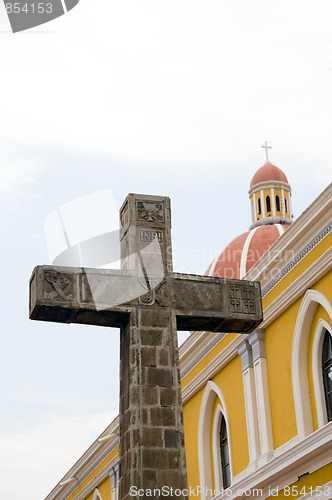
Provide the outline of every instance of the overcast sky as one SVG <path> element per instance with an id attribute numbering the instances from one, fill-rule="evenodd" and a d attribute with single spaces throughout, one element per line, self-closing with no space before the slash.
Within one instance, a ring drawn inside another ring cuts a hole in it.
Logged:
<path id="1" fill-rule="evenodd" d="M 297 218 L 331 181 L 332 52 L 332 5 L 330 0 L 242 0 L 139 1 L 83 0 L 68 14 L 39 28 L 12 35 L 4 7 L 0 2 L 0 201 L 2 253 L 1 322 L 0 498 L 8 500 L 42 500 L 118 412 L 118 330 L 84 326 L 48 324 L 28 321 L 28 282 L 34 265 L 50 263 L 44 232 L 44 223 L 49 214 L 63 205 L 107 189 L 117 211 L 128 192 L 168 195 L 172 201 L 174 265 L 176 271 L 203 273 L 217 253 L 233 238 L 246 230 L 251 223 L 248 190 L 252 175 L 265 162 L 264 141 L 269 140 L 271 161 L 284 170 L 293 189 L 293 212 Z M 87 221 L 84 210 L 75 209 L 75 228 L 83 233 L 88 225 L 93 232 L 94 221 Z M 107 225 L 106 211 L 100 210 L 95 216 Z"/>

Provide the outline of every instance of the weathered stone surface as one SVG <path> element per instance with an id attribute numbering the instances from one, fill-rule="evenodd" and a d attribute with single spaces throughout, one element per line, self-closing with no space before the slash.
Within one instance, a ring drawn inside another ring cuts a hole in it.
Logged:
<path id="1" fill-rule="evenodd" d="M 178 444 L 178 437 L 177 430 L 173 428 L 169 428 L 164 430 L 164 436 L 165 446 L 168 448 L 177 448 Z"/>
<path id="2" fill-rule="evenodd" d="M 130 487 L 135 486 L 144 490 L 160 488 L 166 485 L 175 489 L 187 488 L 182 409 L 177 342 L 177 330 L 189 330 L 237 332 L 249 333 L 263 320 L 259 283 L 202 276 L 178 274 L 172 273 L 170 200 L 165 197 L 129 194 L 120 210 L 121 230 L 121 251 L 122 271 L 39 266 L 33 272 L 30 282 L 30 318 L 44 321 L 73 322 L 121 328 L 120 360 L 120 500 L 130 500 Z"/>

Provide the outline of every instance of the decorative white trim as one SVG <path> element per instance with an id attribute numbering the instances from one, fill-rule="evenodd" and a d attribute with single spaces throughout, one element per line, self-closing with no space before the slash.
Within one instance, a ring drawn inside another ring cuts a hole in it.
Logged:
<path id="1" fill-rule="evenodd" d="M 257 468 L 257 461 L 261 453 L 260 447 L 258 418 L 257 409 L 257 405 L 255 387 L 254 372 L 252 366 L 243 371 L 243 379 L 244 393 L 246 417 L 249 457 L 249 464 L 248 468 L 252 470 Z"/>
<path id="2" fill-rule="evenodd" d="M 292 203 L 291 198 L 292 196 L 290 191 L 289 194 L 289 198 L 288 196 L 289 204 L 289 210 L 290 218 L 293 218 Z"/>
<path id="3" fill-rule="evenodd" d="M 272 205 L 272 215 L 275 216 L 276 216 L 276 212 L 275 197 L 274 187 L 271 187 L 271 191 Z"/>
<path id="4" fill-rule="evenodd" d="M 281 224 L 277 224 L 275 225 L 279 233 L 279 237 L 280 236 L 285 232 L 282 225 Z"/>
<path id="5" fill-rule="evenodd" d="M 332 320 L 332 308 L 327 298 L 321 293 L 315 290 L 308 290 L 303 299 L 298 314 L 294 332 L 292 351 L 292 373 L 293 389 L 297 428 L 299 438 L 303 439 L 313 432 L 313 428 L 309 389 L 308 378 L 307 355 L 310 330 L 314 314 L 319 304 L 324 308 Z"/>
<path id="6" fill-rule="evenodd" d="M 313 239 L 285 266 L 283 268 L 269 283 L 269 284 L 262 289 L 262 298 L 283 279 L 301 260 L 317 246 L 332 230 L 332 222 L 331 222 Z"/>
<path id="7" fill-rule="evenodd" d="M 96 488 L 94 492 L 92 500 L 102 500 L 101 494 L 100 493 L 97 488 Z"/>
<path id="8" fill-rule="evenodd" d="M 210 435 L 212 420 L 212 414 L 215 398 L 218 397 L 221 404 L 221 410 L 226 422 L 228 434 L 229 455 L 231 476 L 231 482 L 233 478 L 230 433 L 230 424 L 224 397 L 221 390 L 213 381 L 209 380 L 206 386 L 203 396 L 200 409 L 198 428 L 198 456 L 199 468 L 200 484 L 202 488 L 201 500 L 209 500 L 206 494 L 208 489 L 213 490 L 211 456 L 210 439 Z"/>
<path id="9" fill-rule="evenodd" d="M 284 190 L 285 189 L 281 188 L 281 201 L 280 199 L 281 206 L 280 206 L 282 213 L 283 216 L 286 216 L 285 206 L 284 205 Z"/>
<path id="10" fill-rule="evenodd" d="M 282 455 L 292 449 L 296 445 L 300 442 L 299 438 L 296 434 L 296 436 L 292 438 L 288 441 L 274 450 L 273 457 L 276 458 Z"/>
<path id="11" fill-rule="evenodd" d="M 74 498 L 74 500 L 85 500 L 86 498 L 92 491 L 103 483 L 109 475 L 109 472 L 111 468 L 118 463 L 119 459 L 119 455 L 118 455 L 109 463 L 84 487 Z M 72 492 L 71 490 L 65 497 L 61 497 L 61 500 L 66 500 Z"/>
<path id="12" fill-rule="evenodd" d="M 265 328 L 288 308 L 292 304 L 300 297 L 304 294 L 306 290 L 312 286 L 332 268 L 332 251 L 329 249 L 320 257 L 295 280 L 264 310 L 264 320 L 260 327 Z"/>
<path id="13" fill-rule="evenodd" d="M 108 441 L 104 443 L 99 443 L 97 439 L 67 473 L 44 500 L 65 500 L 89 475 L 112 451 L 119 444 L 119 439 L 115 439 L 114 441 Z M 109 469 L 118 461 L 118 454 L 112 461 L 112 462 L 106 465 L 103 469 L 75 498 L 75 500 L 83 500 L 87 492 L 90 493 L 107 477 Z M 119 430 L 119 416 L 117 416 L 98 438 L 100 438 Z M 80 480 L 73 486 L 69 486 L 65 489 L 60 487 L 60 482 L 73 476 L 77 477 Z"/>
<path id="14" fill-rule="evenodd" d="M 212 430 L 212 447 L 213 461 L 213 465 L 215 484 L 215 488 L 221 489 L 223 486 L 221 465 L 220 440 L 220 425 L 223 414 L 222 408 L 218 403 L 216 410 L 213 421 Z"/>
<path id="15" fill-rule="evenodd" d="M 266 217 L 265 204 L 265 200 L 264 193 L 263 189 L 260 190 L 261 204 L 262 214 L 262 218 L 265 218 Z"/>
<path id="16" fill-rule="evenodd" d="M 243 495 L 238 495 L 239 490 L 246 491 L 256 489 L 262 489 L 262 494 L 259 498 L 268 498 L 269 489 L 278 487 L 279 491 L 285 487 L 298 481 L 298 477 L 305 472 L 312 473 L 331 463 L 332 427 L 332 422 L 331 422 L 282 453 L 280 453 L 267 463 L 255 471 L 249 471 L 245 478 L 242 473 L 235 477 L 232 486 L 232 494 L 227 496 L 228 499 L 233 500 L 240 498 L 243 500 Z M 214 500 L 224 500 L 226 495 L 217 495 Z"/>
<path id="17" fill-rule="evenodd" d="M 314 336 L 312 351 L 312 372 L 316 407 L 318 426 L 319 428 L 325 425 L 328 421 L 326 407 L 326 403 L 323 382 L 322 355 L 325 329 L 332 335 L 332 329 L 330 324 L 324 319 L 320 318 L 318 322 Z"/>
<path id="18" fill-rule="evenodd" d="M 255 232 L 257 231 L 258 227 L 256 227 L 256 228 L 250 231 L 245 241 L 242 251 L 240 265 L 240 279 L 244 278 L 243 277 L 246 273 L 246 268 L 248 252 L 249 246 L 253 237 Z"/>
<path id="19" fill-rule="evenodd" d="M 256 200 L 256 193 L 253 193 L 253 199 L 254 215 L 253 222 L 256 221 L 257 217 L 257 213 Z"/>
<path id="20" fill-rule="evenodd" d="M 211 266 L 209 271 L 208 276 L 213 276 L 213 273 L 218 262 L 218 261 L 225 249 L 223 249 L 217 256 L 214 260 Z"/>
<path id="21" fill-rule="evenodd" d="M 253 193 L 261 190 L 260 186 L 264 186 L 264 189 L 271 187 L 279 188 L 283 186 L 285 190 L 291 191 L 290 185 L 289 184 L 282 181 L 264 181 L 256 184 L 250 188 L 248 192 L 249 194 L 253 194 Z"/>
<path id="22" fill-rule="evenodd" d="M 274 448 L 271 416 L 269 392 L 267 372 L 266 358 L 260 357 L 254 362 L 253 367 L 254 372 L 257 406 L 259 429 L 259 433 L 261 452 L 261 456 L 259 460 L 260 465 L 266 462 L 272 458 Z"/>

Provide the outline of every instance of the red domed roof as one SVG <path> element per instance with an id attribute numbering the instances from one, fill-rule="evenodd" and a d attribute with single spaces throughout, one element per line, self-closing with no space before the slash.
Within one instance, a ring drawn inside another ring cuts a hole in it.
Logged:
<path id="1" fill-rule="evenodd" d="M 259 226 L 242 234 L 233 240 L 211 264 L 206 273 L 207 276 L 221 277 L 233 279 L 241 279 L 283 233 L 290 226 L 281 224 L 274 224 Z"/>
<path id="2" fill-rule="evenodd" d="M 262 182 L 273 181 L 277 181 L 284 182 L 288 184 L 288 181 L 286 176 L 282 170 L 268 161 L 261 167 L 257 170 L 252 179 L 250 184 L 250 188 L 254 187 L 253 186 Z"/>

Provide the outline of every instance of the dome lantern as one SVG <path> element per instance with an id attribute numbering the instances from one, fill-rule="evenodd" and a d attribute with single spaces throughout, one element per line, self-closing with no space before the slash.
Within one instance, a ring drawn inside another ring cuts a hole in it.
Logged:
<path id="1" fill-rule="evenodd" d="M 283 171 L 271 163 L 268 158 L 268 151 L 271 147 L 265 141 L 266 155 L 266 163 L 256 171 L 250 183 L 249 196 L 251 204 L 252 224 L 248 231 L 235 238 L 212 262 L 206 272 L 207 276 L 242 279 L 251 268 L 284 233 L 292 222 L 291 189 L 286 176 Z"/>
<path id="2" fill-rule="evenodd" d="M 290 225 L 292 221 L 291 196 L 291 189 L 286 176 L 283 171 L 273 164 L 268 159 L 268 151 L 271 147 L 265 141 L 265 147 L 267 160 L 263 166 L 257 170 L 252 179 L 250 184 L 249 197 L 251 204 L 252 223 L 249 230 L 261 225 L 280 224 Z"/>

